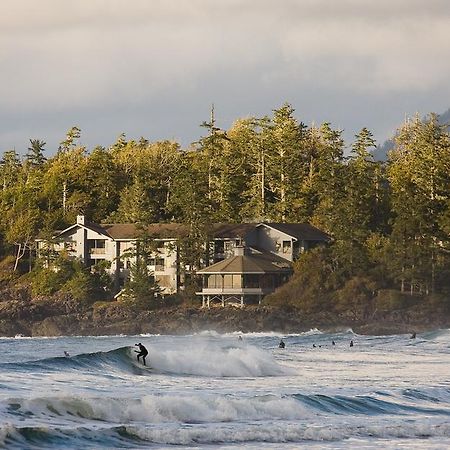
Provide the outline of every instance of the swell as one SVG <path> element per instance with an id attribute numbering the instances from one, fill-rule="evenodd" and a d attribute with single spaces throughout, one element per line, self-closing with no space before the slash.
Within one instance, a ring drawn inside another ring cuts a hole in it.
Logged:
<path id="1" fill-rule="evenodd" d="M 91 397 L 78 395 L 26 398 L 11 398 L 3 400 L 0 404 L 1 418 L 3 422 L 28 420 L 45 422 L 49 419 L 60 419 L 68 422 L 91 421 L 114 423 L 144 422 L 149 424 L 168 423 L 172 422 L 190 424 L 198 423 L 237 422 L 272 420 L 280 421 L 303 420 L 329 415 L 347 417 L 370 416 L 410 416 L 444 417 L 447 421 L 450 414 L 450 389 L 441 389 L 433 393 L 414 391 L 414 399 L 411 400 L 411 391 L 359 396 L 352 396 L 313 394 L 308 395 L 299 393 L 288 396 L 282 396 L 270 394 L 248 397 L 212 394 L 160 394 L 146 395 L 141 398 L 116 398 L 104 396 Z"/>
<path id="2" fill-rule="evenodd" d="M 65 371 L 95 372 L 102 375 L 120 372 L 132 374 L 149 375 L 156 373 L 170 375 L 190 375 L 210 377 L 260 377 L 293 374 L 292 370 L 279 364 L 270 353 L 258 347 L 237 342 L 220 342 L 198 341 L 195 347 L 186 352 L 186 347 L 180 344 L 163 347 L 149 347 L 149 354 L 147 358 L 147 368 L 138 362 L 131 347 L 122 347 L 105 352 L 85 353 L 70 357 L 54 357 L 35 361 L 0 363 L 0 368 L 7 371 L 51 373 Z"/>
<path id="3" fill-rule="evenodd" d="M 362 423 L 323 425 L 316 423 L 298 423 L 292 422 L 280 424 L 270 422 L 237 424 L 232 427 L 222 424 L 199 424 L 187 426 L 176 424 L 165 426 L 150 426 L 143 424 L 94 427 L 90 426 L 68 427 L 25 427 L 6 425 L 0 425 L 0 446 L 12 449 L 35 448 L 75 449 L 82 448 L 142 448 L 157 445 L 203 445 L 232 444 L 237 445 L 261 443 L 302 443 L 308 445 L 313 442 L 319 443 L 345 441 L 356 438 L 360 441 L 373 442 L 373 439 L 382 439 L 393 444 L 397 438 L 404 441 L 421 439 L 430 444 L 430 438 L 439 443 L 435 448 L 444 448 L 450 436 L 450 424 L 443 422 L 431 424 L 427 423 L 396 421 L 389 421 L 389 423 L 372 424 Z"/>
<path id="4" fill-rule="evenodd" d="M 133 373 L 140 372 L 132 363 L 130 347 L 121 347 L 110 351 L 102 352 L 85 353 L 70 357 L 58 357 L 48 358 L 32 361 L 6 363 L 0 364 L 1 368 L 14 371 L 23 372 L 37 371 L 48 372 L 55 372 L 79 370 L 84 371 L 93 372 L 109 370 L 121 370 Z"/>
<path id="5" fill-rule="evenodd" d="M 313 394 L 313 395 L 296 394 L 293 396 L 304 404 L 319 412 L 346 415 L 352 415 L 359 414 L 371 416 L 374 415 L 397 415 L 414 414 L 450 416 L 450 389 L 438 389 L 439 393 L 434 395 L 418 390 L 404 390 L 399 393 L 382 393 L 370 395 L 360 395 L 354 396 Z"/>

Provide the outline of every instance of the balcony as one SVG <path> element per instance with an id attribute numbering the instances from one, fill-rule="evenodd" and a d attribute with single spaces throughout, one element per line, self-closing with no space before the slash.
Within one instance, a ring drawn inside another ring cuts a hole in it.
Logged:
<path id="1" fill-rule="evenodd" d="M 264 295 L 268 293 L 273 292 L 273 289 L 266 289 L 258 287 L 258 288 L 245 288 L 239 287 L 241 288 L 229 288 L 223 287 L 225 288 L 203 288 L 202 291 L 197 293 L 203 295 L 220 295 L 224 294 L 231 295 Z"/>
<path id="2" fill-rule="evenodd" d="M 104 248 L 92 248 L 88 250 L 91 255 L 105 255 L 106 253 L 106 249 Z"/>

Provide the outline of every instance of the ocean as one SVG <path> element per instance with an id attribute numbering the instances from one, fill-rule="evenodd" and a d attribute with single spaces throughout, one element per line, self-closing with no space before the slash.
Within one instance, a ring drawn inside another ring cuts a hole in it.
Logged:
<path id="1" fill-rule="evenodd" d="M 350 330 L 331 334 L 312 330 L 306 333 L 283 335 L 278 333 L 220 334 L 209 332 L 186 336 L 148 335 L 130 336 L 34 338 L 0 338 L 0 448 L 17 449 L 347 449 L 450 449 L 450 329 L 419 334 L 412 340 L 409 335 L 365 336 L 355 334 Z M 146 367 L 136 361 L 135 345 L 140 342 L 149 350 Z M 277 348 L 281 337 L 287 345 L 284 349 Z"/>

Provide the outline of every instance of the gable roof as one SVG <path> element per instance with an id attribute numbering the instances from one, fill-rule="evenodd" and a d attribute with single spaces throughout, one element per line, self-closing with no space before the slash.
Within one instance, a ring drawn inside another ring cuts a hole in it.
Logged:
<path id="1" fill-rule="evenodd" d="M 305 223 L 262 223 L 257 226 L 263 226 L 265 225 L 284 233 L 285 233 L 295 238 L 300 241 L 302 240 L 311 241 L 330 241 L 331 237 L 327 234 L 319 229 L 309 224 Z"/>
<path id="2" fill-rule="evenodd" d="M 83 224 L 78 223 L 74 224 L 63 230 L 57 232 L 54 236 L 54 238 L 56 238 L 78 227 L 89 229 L 100 234 L 104 235 L 108 237 L 111 237 L 103 227 L 95 223 L 89 222 L 87 222 Z"/>
<path id="3" fill-rule="evenodd" d="M 265 226 L 275 229 L 299 240 L 329 241 L 331 237 L 314 226 L 304 223 L 244 223 L 238 224 L 220 223 L 210 224 L 211 237 L 214 239 L 234 239 L 245 238 L 247 235 L 258 227 Z M 131 223 L 98 224 L 91 222 L 86 222 L 83 224 L 77 223 L 61 231 L 57 232 L 54 237 L 58 237 L 77 227 L 83 227 L 91 230 L 115 240 L 126 239 L 133 239 L 137 238 L 141 235 L 142 230 L 138 225 Z M 177 223 L 155 223 L 147 226 L 146 231 L 150 237 L 157 239 L 167 239 L 184 237 L 189 234 L 189 225 Z"/>

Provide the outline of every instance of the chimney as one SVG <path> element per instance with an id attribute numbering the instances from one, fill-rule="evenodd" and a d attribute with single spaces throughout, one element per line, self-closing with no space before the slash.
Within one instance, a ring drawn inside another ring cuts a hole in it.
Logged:
<path id="1" fill-rule="evenodd" d="M 77 224 L 84 225 L 85 223 L 85 216 L 83 215 L 77 215 Z"/>

